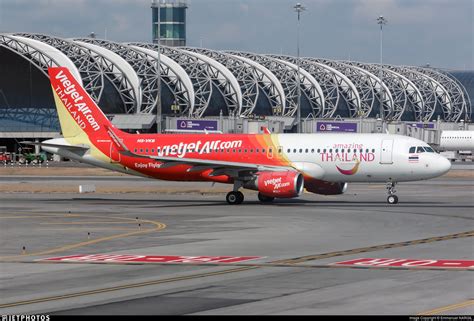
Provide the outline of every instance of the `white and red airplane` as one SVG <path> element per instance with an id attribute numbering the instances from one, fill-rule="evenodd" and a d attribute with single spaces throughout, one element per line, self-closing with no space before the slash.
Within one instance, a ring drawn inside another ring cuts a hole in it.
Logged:
<path id="1" fill-rule="evenodd" d="M 129 174 L 174 181 L 206 181 L 233 184 L 233 190 L 227 194 L 226 199 L 229 204 L 241 204 L 245 197 L 238 189 L 243 188 L 257 190 L 259 201 L 270 202 L 277 198 L 291 198 L 300 196 L 304 188 L 310 192 L 327 195 L 344 194 L 348 182 L 387 182 L 388 203 L 393 204 L 399 202 L 395 193 L 395 183 L 429 179 L 445 174 L 450 168 L 450 162 L 438 154 L 425 142 L 405 136 L 382 134 L 149 134 L 130 134 L 116 129 L 68 70 L 62 67 L 48 68 L 63 137 L 38 143 L 45 151 L 96 166 Z"/>
<path id="2" fill-rule="evenodd" d="M 452 131 L 442 131 L 439 148 L 440 150 L 451 151 L 474 151 L 474 131 L 460 130 L 456 130 Z"/>

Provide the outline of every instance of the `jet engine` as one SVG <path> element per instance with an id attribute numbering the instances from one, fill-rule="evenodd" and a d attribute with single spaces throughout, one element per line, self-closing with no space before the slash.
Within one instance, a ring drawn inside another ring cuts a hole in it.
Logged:
<path id="1" fill-rule="evenodd" d="M 273 172 L 269 171 L 265 171 L 261 172 L 258 172 L 253 180 L 246 182 L 243 186 L 248 189 L 256 190 L 265 196 L 279 198 L 291 198 L 299 196 L 303 192 L 304 184 L 304 178 L 301 173 L 294 171 Z"/>
<path id="2" fill-rule="evenodd" d="M 331 182 L 313 179 L 305 182 L 305 187 L 307 191 L 317 194 L 328 195 L 339 195 L 344 193 L 347 189 L 347 183 L 343 182 Z"/>

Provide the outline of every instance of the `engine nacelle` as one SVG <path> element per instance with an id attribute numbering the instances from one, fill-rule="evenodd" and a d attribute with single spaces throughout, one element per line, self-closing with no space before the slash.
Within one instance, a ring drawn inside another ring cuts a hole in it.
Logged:
<path id="1" fill-rule="evenodd" d="M 301 173 L 294 171 L 275 172 L 267 171 L 258 172 L 255 179 L 244 184 L 244 188 L 256 190 L 268 197 L 283 198 L 291 198 L 300 196 L 303 191 L 304 185 L 304 178 Z"/>
<path id="2" fill-rule="evenodd" d="M 331 182 L 313 179 L 305 182 L 305 187 L 307 191 L 318 194 L 327 195 L 339 195 L 344 193 L 347 189 L 347 183 L 343 182 Z"/>

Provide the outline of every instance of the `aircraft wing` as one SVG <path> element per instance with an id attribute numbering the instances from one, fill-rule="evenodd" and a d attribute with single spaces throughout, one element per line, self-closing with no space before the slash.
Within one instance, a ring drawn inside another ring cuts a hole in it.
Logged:
<path id="1" fill-rule="evenodd" d="M 199 171 L 210 169 L 215 169 L 211 176 L 225 175 L 238 176 L 238 172 L 276 171 L 284 171 L 295 170 L 294 168 L 287 166 L 277 166 L 254 164 L 235 162 L 189 158 L 185 158 L 162 156 L 156 156 L 136 154 L 128 150 L 119 152 L 123 155 L 148 159 L 150 159 L 163 162 L 159 168 L 166 168 L 179 165 L 188 165 L 193 166 L 187 170 L 188 172 Z"/>

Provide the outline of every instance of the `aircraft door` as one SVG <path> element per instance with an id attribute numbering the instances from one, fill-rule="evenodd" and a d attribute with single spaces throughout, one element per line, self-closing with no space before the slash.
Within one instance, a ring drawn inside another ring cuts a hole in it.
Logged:
<path id="1" fill-rule="evenodd" d="M 274 147 L 268 147 L 267 152 L 267 158 L 269 159 L 273 159 L 273 154 L 275 151 L 274 152 Z"/>
<path id="2" fill-rule="evenodd" d="M 392 155 L 393 157 L 393 139 L 385 139 L 387 140 L 382 140 L 381 149 L 380 164 L 392 164 L 393 162 Z"/>

